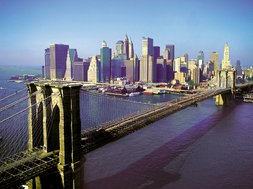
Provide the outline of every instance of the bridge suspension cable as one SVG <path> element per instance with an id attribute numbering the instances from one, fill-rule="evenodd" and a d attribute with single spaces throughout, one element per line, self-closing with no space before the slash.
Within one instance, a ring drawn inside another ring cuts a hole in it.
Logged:
<path id="1" fill-rule="evenodd" d="M 48 98 L 43 99 L 43 100 L 36 103 L 32 105 L 27 107 L 28 108 L 25 108 L 14 114 L 0 121 L 0 125 L 1 124 L 6 121 L 18 115 L 32 107 L 38 104 L 47 99 L 51 97 L 51 96 L 46 97 Z"/>
<path id="2" fill-rule="evenodd" d="M 9 104 L 5 105 L 5 106 L 0 108 L 0 112 L 1 112 L 14 106 L 28 99 L 29 97 L 30 96 L 27 96 L 23 97 Z M 32 96 L 36 95 L 38 93 L 42 91 L 37 91 L 32 94 L 30 95 Z"/>
<path id="3" fill-rule="evenodd" d="M 0 98 L 0 102 L 9 98 L 16 95 L 21 92 L 26 90 L 26 88 L 22 88 L 24 89 L 19 90 L 14 93 L 11 94 L 7 96 L 2 98 L 1 100 Z"/>
<path id="4" fill-rule="evenodd" d="M 40 147 L 42 147 L 43 143 L 43 109 L 46 108 L 46 109 L 51 108 L 51 102 L 54 103 L 50 99 L 55 93 L 46 98 L 26 108 L 25 108 L 3 120 L 0 123 L 1 127 L 0 128 L 0 133 L 3 138 L 3 139 L 0 144 L 0 159 L 27 149 L 28 135 L 27 119 L 28 111 L 29 108 L 33 108 L 33 106 L 37 106 L 41 102 L 45 101 L 44 105 L 37 109 L 36 114 L 32 114 L 31 121 L 33 124 L 33 138 L 35 146 Z M 52 116 L 48 116 L 47 123 L 47 128 L 50 133 L 52 122 Z M 9 120 L 12 119 L 11 124 L 7 124 L 10 123 L 6 120 Z M 8 126 L 8 130 L 4 129 Z"/>

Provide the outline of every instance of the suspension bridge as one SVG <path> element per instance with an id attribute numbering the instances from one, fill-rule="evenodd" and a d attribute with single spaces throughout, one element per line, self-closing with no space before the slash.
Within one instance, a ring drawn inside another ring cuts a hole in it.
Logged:
<path id="1" fill-rule="evenodd" d="M 216 96 L 216 104 L 223 104 L 228 102 L 232 97 L 231 91 L 238 89 L 246 89 L 251 88 L 253 84 L 249 84 L 212 89 L 198 93 L 181 97 L 167 102 L 158 104 L 142 103 L 134 101 L 101 95 L 94 93 L 81 90 L 81 85 L 76 83 L 54 82 L 45 82 L 27 83 L 28 92 L 28 96 L 25 89 L 20 90 L 1 99 L 0 98 L 1 108 L 0 135 L 2 138 L 0 150 L 0 188 L 11 188 L 25 183 L 29 186 L 34 188 L 39 186 L 43 188 L 57 187 L 58 188 L 80 188 L 80 167 L 83 163 L 82 154 L 90 151 L 108 142 L 116 139 L 134 131 L 165 116 L 203 100 Z M 16 100 L 7 100 L 16 97 Z M 136 104 L 131 106 L 128 104 Z"/>

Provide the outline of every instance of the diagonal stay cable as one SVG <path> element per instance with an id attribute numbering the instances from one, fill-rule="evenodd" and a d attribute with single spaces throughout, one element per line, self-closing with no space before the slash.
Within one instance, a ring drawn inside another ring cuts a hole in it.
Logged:
<path id="1" fill-rule="evenodd" d="M 14 106 L 21 102 L 22 102 L 29 98 L 29 96 L 25 96 L 21 98 L 5 106 L 1 108 L 0 107 L 0 112 L 1 112 Z M 37 91 L 32 94 L 30 95 L 33 96 L 39 92 L 41 91 Z"/>
<path id="2" fill-rule="evenodd" d="M 51 97 L 51 96 L 46 97 L 48 98 L 43 99 L 43 100 L 36 103 L 32 105 L 27 107 L 28 108 L 25 108 L 18 112 L 0 121 L 0 125 L 1 124 L 6 121 L 12 118 L 13 117 L 14 117 L 23 112 L 36 105 L 47 99 Z"/>
<path id="3" fill-rule="evenodd" d="M 22 89 L 17 91 L 16 92 L 9 95 L 1 99 L 0 98 L 0 102 L 15 95 L 27 89 L 25 88 Z"/>

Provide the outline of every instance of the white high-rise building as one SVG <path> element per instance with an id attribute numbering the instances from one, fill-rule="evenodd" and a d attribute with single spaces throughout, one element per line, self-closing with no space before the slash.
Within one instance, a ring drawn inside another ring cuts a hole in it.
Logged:
<path id="1" fill-rule="evenodd" d="M 96 56 L 93 56 L 91 59 L 90 65 L 88 71 L 88 82 L 97 83 L 99 82 L 99 73 L 100 75 L 99 70 L 100 70 L 99 67 L 100 69 L 99 65 L 99 61 L 98 61 Z"/>
<path id="2" fill-rule="evenodd" d="M 173 70 L 175 72 L 180 72 L 181 64 L 181 59 L 182 58 L 178 57 L 174 59 Z"/>
<path id="3" fill-rule="evenodd" d="M 231 69 L 231 67 L 232 67 L 230 62 L 229 47 L 227 43 L 226 43 L 224 47 L 224 56 L 222 62 L 221 69 Z"/>
<path id="4" fill-rule="evenodd" d="M 153 39 L 151 38 L 147 38 L 143 37 L 142 42 L 142 56 L 140 59 L 140 81 L 147 82 L 156 82 L 156 63 L 154 60 L 154 56 L 153 58 L 154 53 L 153 48 L 154 50 L 153 43 Z"/>

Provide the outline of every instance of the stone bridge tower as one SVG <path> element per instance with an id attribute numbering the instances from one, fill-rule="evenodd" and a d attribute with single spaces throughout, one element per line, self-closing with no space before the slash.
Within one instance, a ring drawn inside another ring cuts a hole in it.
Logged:
<path id="1" fill-rule="evenodd" d="M 220 88 L 229 88 L 231 89 L 231 93 L 221 94 L 216 96 L 216 104 L 219 105 L 223 105 L 230 101 L 233 96 L 233 95 L 235 88 L 235 79 L 236 81 L 235 74 L 235 70 L 231 69 L 221 69 L 223 70 L 218 70 L 217 77 L 217 87 Z"/>
<path id="2" fill-rule="evenodd" d="M 69 84 L 58 82 L 49 83 L 45 82 L 36 82 L 32 83 L 28 83 L 27 86 L 29 93 L 29 97 L 28 104 L 29 102 L 28 123 L 28 149 L 31 150 L 36 147 L 43 146 L 43 153 L 46 153 L 54 151 L 59 154 L 59 160 L 58 167 L 55 168 L 56 172 L 52 180 L 52 174 L 50 179 L 46 176 L 41 176 L 29 181 L 28 184 L 31 188 L 59 188 L 76 189 L 80 188 L 80 174 L 78 170 L 81 164 L 81 123 L 80 118 L 79 95 L 81 85 L 75 84 Z M 49 182 L 51 179 L 54 184 Z"/>

